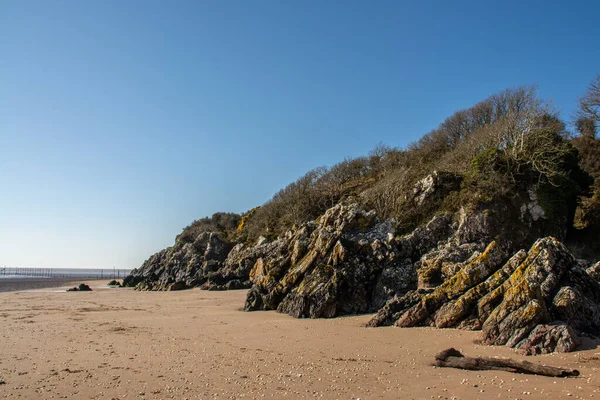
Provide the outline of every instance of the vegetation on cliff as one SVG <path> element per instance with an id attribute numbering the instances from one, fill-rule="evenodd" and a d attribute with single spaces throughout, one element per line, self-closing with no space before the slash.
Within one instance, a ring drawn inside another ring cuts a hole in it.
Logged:
<path id="1" fill-rule="evenodd" d="M 279 236 L 291 227 L 316 218 L 342 199 L 354 196 L 364 209 L 375 209 L 379 218 L 394 218 L 401 230 L 408 232 L 427 221 L 436 213 L 457 211 L 461 207 L 475 208 L 492 204 L 513 203 L 516 198 L 528 198 L 532 190 L 546 216 L 551 218 L 548 224 L 554 224 L 564 237 L 575 221 L 576 209 L 580 206 L 578 223 L 587 226 L 597 224 L 598 194 L 590 196 L 594 181 L 599 182 L 598 173 L 600 154 L 600 142 L 595 136 L 597 122 L 587 122 L 575 136 L 566 129 L 566 125 L 546 103 L 538 98 L 534 87 L 520 87 L 494 95 L 470 108 L 457 112 L 442 123 L 439 127 L 405 149 L 400 149 L 379 145 L 367 156 L 346 160 L 329 168 L 321 167 L 311 171 L 279 192 L 245 221 L 241 236 L 245 240 L 255 240 L 261 236 L 272 238 Z M 448 187 L 435 191 L 436 198 L 416 207 L 409 195 L 419 181 L 435 171 L 455 178 L 441 180 Z"/>
<path id="2" fill-rule="evenodd" d="M 367 156 L 347 159 L 330 167 L 317 167 L 276 193 L 267 203 L 244 214 L 220 213 L 195 221 L 177 236 L 177 242 L 192 242 L 201 232 L 218 232 L 228 241 L 252 243 L 262 236 L 272 240 L 293 227 L 315 219 L 343 199 L 354 197 L 364 209 L 374 209 L 380 219 L 393 218 L 403 232 L 409 232 L 440 212 L 455 212 L 461 207 L 474 208 L 518 201 L 531 197 L 532 190 L 550 224 L 559 225 L 564 234 L 558 235 L 563 238 L 570 229 L 594 228 L 600 224 L 600 139 L 596 138 L 599 122 L 600 75 L 592 83 L 582 98 L 572 133 L 547 103 L 538 98 L 535 87 L 518 87 L 493 95 L 470 108 L 458 111 L 416 142 L 402 149 L 379 144 Z M 408 196 L 418 182 L 434 172 L 446 175 L 440 182 L 447 185 L 424 204 L 415 205 Z"/>

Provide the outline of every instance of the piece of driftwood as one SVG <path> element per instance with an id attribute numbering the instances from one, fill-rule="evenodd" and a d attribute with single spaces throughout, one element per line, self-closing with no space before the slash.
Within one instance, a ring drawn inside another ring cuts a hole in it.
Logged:
<path id="1" fill-rule="evenodd" d="M 447 367 L 470 370 L 499 370 L 518 373 L 531 374 L 555 377 L 564 377 L 579 376 L 579 371 L 570 369 L 566 369 L 539 365 L 528 362 L 509 359 L 499 359 L 486 357 L 478 358 L 465 357 L 460 352 L 453 348 L 449 348 L 439 353 L 435 356 L 435 366 L 442 367 Z"/>

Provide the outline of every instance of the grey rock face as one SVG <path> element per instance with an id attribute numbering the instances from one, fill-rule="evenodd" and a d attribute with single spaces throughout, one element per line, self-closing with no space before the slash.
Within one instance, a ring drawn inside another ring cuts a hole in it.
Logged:
<path id="1" fill-rule="evenodd" d="M 558 323 L 550 325 L 537 325 L 531 332 L 526 339 L 518 343 L 515 347 L 524 351 L 528 355 L 533 355 L 544 354 L 554 352 L 571 352 L 578 348 L 580 344 L 580 340 L 572 327 L 564 323 Z"/>
<path id="2" fill-rule="evenodd" d="M 421 206 L 430 198 L 439 192 L 454 190 L 460 185 L 460 178 L 450 173 L 438 171 L 434 171 L 434 172 L 417 182 L 413 188 L 412 199 L 416 206 Z"/>
<path id="3" fill-rule="evenodd" d="M 392 297 L 404 295 L 408 291 L 416 288 L 417 278 L 414 261 L 441 241 L 446 240 L 451 230 L 451 218 L 447 216 L 434 218 L 428 225 L 402 237 L 396 237 L 393 220 L 378 221 L 373 211 L 364 211 L 356 204 L 340 204 L 328 210 L 315 222 L 306 224 L 286 235 L 287 244 L 257 260 L 250 274 L 250 278 L 254 285 L 249 292 L 245 306 L 246 311 L 266 309 L 274 309 L 296 317 L 327 318 L 345 314 L 362 313 L 376 310 Z"/>
<path id="4" fill-rule="evenodd" d="M 150 257 L 140 268 L 133 270 L 129 276 L 124 279 L 123 286 L 133 286 L 141 290 L 180 290 L 201 285 L 207 282 L 210 276 L 223 267 L 224 262 L 233 244 L 222 239 L 218 234 L 210 232 L 203 232 L 191 243 L 178 242 L 173 246 L 159 252 Z"/>
<path id="5" fill-rule="evenodd" d="M 598 281 L 600 281 L 600 262 L 597 262 L 597 263 L 593 265 L 586 270 L 589 276 Z"/>
<path id="6" fill-rule="evenodd" d="M 206 290 L 223 290 L 246 289 L 252 285 L 249 279 L 250 272 L 257 259 L 268 253 L 277 253 L 281 247 L 285 247 L 286 241 L 281 239 L 270 242 L 263 238 L 254 246 L 249 246 L 239 243 L 235 245 L 221 238 L 219 234 L 212 232 L 203 232 L 191 243 L 177 242 L 174 246 L 163 250 L 150 257 L 141 267 L 133 271 L 124 281 L 124 286 L 133 286 L 140 290 L 181 290 L 196 287 Z"/>

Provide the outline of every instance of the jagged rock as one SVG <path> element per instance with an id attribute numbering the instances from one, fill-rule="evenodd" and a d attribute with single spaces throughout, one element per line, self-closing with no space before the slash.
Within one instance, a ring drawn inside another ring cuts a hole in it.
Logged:
<path id="1" fill-rule="evenodd" d="M 520 209 L 521 213 L 520 219 L 522 221 L 526 220 L 526 214 L 528 213 L 532 221 L 537 221 L 542 218 L 547 218 L 544 210 L 538 202 L 538 197 L 536 192 L 533 188 L 529 188 L 527 192 L 529 197 L 529 202 L 522 205 Z"/>
<path id="2" fill-rule="evenodd" d="M 378 221 L 374 212 L 363 211 L 355 204 L 340 204 L 328 210 L 317 220 L 286 233 L 278 250 L 256 260 L 250 273 L 250 279 L 253 285 L 247 296 L 246 311 L 272 309 L 298 317 L 316 318 L 380 310 L 377 316 L 370 322 L 370 326 L 395 323 L 400 326 L 428 325 L 442 327 L 459 327 L 465 329 L 482 329 L 485 320 L 478 317 L 480 301 L 484 304 L 482 311 L 488 318 L 494 309 L 486 310 L 484 298 L 501 287 L 525 259 L 526 253 L 521 251 L 508 260 L 513 243 L 503 238 L 486 246 L 482 241 L 498 236 L 496 232 L 504 232 L 495 210 L 484 209 L 460 212 L 456 223 L 449 214 L 434 217 L 429 223 L 404 236 L 396 236 L 393 221 Z M 539 323 L 548 322 L 540 303 L 533 302 L 527 312 L 532 312 L 539 319 L 529 321 L 533 325 L 522 330 L 528 332 Z M 490 320 L 487 332 L 494 331 Z M 504 323 L 510 325 L 510 318 Z"/>
<path id="3" fill-rule="evenodd" d="M 423 293 L 416 290 L 411 290 L 401 297 L 395 296 L 390 300 L 381 308 L 380 308 L 375 316 L 367 323 L 367 327 L 389 326 L 394 324 L 394 322 L 398 320 L 403 313 L 421 301 Z"/>
<path id="4" fill-rule="evenodd" d="M 399 237 L 395 235 L 394 220 L 379 221 L 373 211 L 364 211 L 356 204 L 340 204 L 328 210 L 315 222 L 310 222 L 287 234 L 285 240 L 287 244 L 257 260 L 249 274 L 253 285 L 247 296 L 245 311 L 272 309 L 298 317 L 327 318 L 339 315 L 375 311 L 393 296 L 401 296 L 416 287 L 416 271 L 414 262 L 440 242 L 447 239 L 451 231 L 452 218 L 447 215 L 434 218 L 427 226 L 415 230 L 412 234 Z"/>
<path id="5" fill-rule="evenodd" d="M 525 258 L 527 254 L 523 251 L 519 251 L 503 266 L 482 282 L 472 287 L 457 299 L 448 302 L 442 306 L 436 314 L 435 321 L 435 326 L 439 328 L 456 327 L 473 330 L 476 329 L 481 329 L 481 323 L 476 316 L 476 312 L 478 308 L 478 304 L 482 297 L 498 288 L 514 271 L 521 263 Z M 476 256 L 476 260 L 481 256 Z"/>
<path id="6" fill-rule="evenodd" d="M 522 249 L 505 262 L 506 250 L 493 241 L 482 254 L 475 253 L 470 259 L 463 263 L 459 271 L 430 292 L 411 292 L 410 297 L 394 298 L 387 303 L 368 324 L 368 326 L 395 325 L 403 327 L 416 326 L 455 327 L 466 329 L 482 330 L 485 343 L 520 348 L 531 354 L 559 351 L 572 351 L 578 344 L 577 332 L 596 333 L 600 331 L 600 283 L 591 277 L 590 271 L 583 268 L 557 239 L 548 237 L 537 241 L 526 254 Z"/>
<path id="7" fill-rule="evenodd" d="M 414 187 L 412 193 L 414 205 L 421 206 L 427 200 L 438 192 L 442 192 L 446 193 L 452 190 L 456 190 L 459 187 L 461 179 L 457 176 L 451 173 L 438 171 L 434 171 L 434 172 L 417 182 Z"/>
<path id="8" fill-rule="evenodd" d="M 224 263 L 223 267 L 210 276 L 206 284 L 202 287 L 211 290 L 230 290 L 236 288 L 243 289 L 250 288 L 252 284 L 250 280 L 250 272 L 256 261 L 266 254 L 273 254 L 278 252 L 287 244 L 283 239 L 279 239 L 269 242 L 266 240 L 259 240 L 259 244 L 252 246 L 247 246 L 243 244 L 236 245 L 229 254 Z"/>
<path id="9" fill-rule="evenodd" d="M 574 263 L 574 259 L 562 244 L 553 238 L 545 238 L 537 241 L 529 252 L 526 259 L 501 286 L 481 300 L 480 309 L 501 300 L 482 324 L 482 328 L 484 335 L 484 341 L 489 344 L 514 346 L 531 332 L 536 325 L 549 322 L 550 318 L 548 307 L 561 279 L 565 273 Z"/>
<path id="10" fill-rule="evenodd" d="M 576 349 L 580 344 L 580 339 L 574 331 L 572 327 L 564 323 L 559 323 L 550 325 L 539 325 L 531 331 L 527 338 L 518 343 L 515 347 L 524 351 L 525 354 L 530 355 L 544 354 L 554 352 L 570 352 Z"/>
<path id="11" fill-rule="evenodd" d="M 586 269 L 589 276 L 598 281 L 600 281 L 600 262 L 599 262 Z"/>
<path id="12" fill-rule="evenodd" d="M 396 323 L 397 326 L 412 326 L 424 324 L 430 325 L 435 323 L 436 314 L 443 305 L 458 298 L 468 290 L 482 282 L 493 273 L 502 262 L 505 256 L 504 253 L 495 242 L 492 242 L 483 253 L 473 258 L 454 276 L 445 282 L 431 293 L 424 296 L 419 303 L 408 310 L 400 317 Z"/>
<path id="13" fill-rule="evenodd" d="M 409 258 L 396 264 L 386 266 L 381 272 L 376 282 L 375 287 L 372 293 L 372 304 L 374 309 L 378 309 L 384 306 L 389 299 L 394 297 L 398 293 L 404 293 L 414 288 L 415 284 L 416 268 L 414 264 Z"/>
<path id="14" fill-rule="evenodd" d="M 124 279 L 123 286 L 134 287 L 139 290 L 180 290 L 203 285 L 227 264 L 226 259 L 232 248 L 233 244 L 223 239 L 219 234 L 212 232 L 203 232 L 190 242 L 177 241 L 174 246 L 160 251 L 149 258 L 140 268 L 133 270 L 129 276 Z M 226 285 L 226 278 L 223 278 L 221 284 Z"/>
<path id="15" fill-rule="evenodd" d="M 564 279 L 563 285 L 553 298 L 551 308 L 553 309 L 557 319 L 564 321 L 577 330 L 592 333 L 600 332 L 600 282 L 590 278 L 586 271 L 575 266 L 568 271 Z"/>
<path id="16" fill-rule="evenodd" d="M 169 285 L 167 289 L 169 291 L 176 291 L 183 290 L 188 288 L 185 282 L 179 281 L 177 282 L 175 282 Z"/>
<path id="17" fill-rule="evenodd" d="M 436 216 L 425 226 L 417 228 L 411 233 L 401 237 L 396 240 L 398 250 L 403 258 L 417 259 L 426 253 L 436 248 L 441 241 L 446 241 L 453 232 L 452 217 L 448 213 L 440 216 Z"/>
<path id="18" fill-rule="evenodd" d="M 423 256 L 420 261 L 418 269 L 418 288 L 421 289 L 435 288 L 456 274 L 462 267 L 462 263 L 475 254 L 483 250 L 484 246 L 477 243 L 468 243 L 460 245 L 450 243 L 440 249 L 432 251 Z"/>

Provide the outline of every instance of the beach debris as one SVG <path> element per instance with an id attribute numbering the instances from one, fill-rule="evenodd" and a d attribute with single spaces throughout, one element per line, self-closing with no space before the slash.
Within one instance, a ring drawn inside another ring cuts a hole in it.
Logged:
<path id="1" fill-rule="evenodd" d="M 554 377 L 572 377 L 579 376 L 579 370 L 560 368 L 536 364 L 526 361 L 522 361 L 510 359 L 482 357 L 474 358 L 465 356 L 457 350 L 453 348 L 449 348 L 435 355 L 435 361 L 434 365 L 437 367 L 446 367 L 469 370 L 498 370 L 516 373 L 530 374 Z"/>
<path id="2" fill-rule="evenodd" d="M 122 286 L 120 282 L 121 281 L 116 280 L 112 280 L 106 285 L 111 286 L 121 287 Z"/>
<path id="3" fill-rule="evenodd" d="M 83 283 L 78 286 L 79 287 L 74 287 L 70 289 L 66 290 L 69 292 L 80 291 L 92 291 L 92 289 L 86 284 Z"/>

